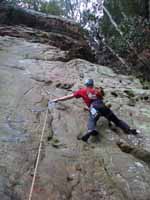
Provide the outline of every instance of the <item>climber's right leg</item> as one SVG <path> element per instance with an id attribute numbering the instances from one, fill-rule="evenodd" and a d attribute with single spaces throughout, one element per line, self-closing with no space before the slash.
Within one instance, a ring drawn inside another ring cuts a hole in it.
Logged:
<path id="1" fill-rule="evenodd" d="M 98 131 L 96 129 L 96 125 L 98 118 L 99 120 L 100 115 L 98 113 L 98 115 L 94 117 L 90 112 L 89 115 L 87 126 L 88 130 L 87 133 L 80 137 L 77 138 L 85 142 L 87 142 L 91 135 L 92 136 L 93 135 L 94 136 L 98 135 Z"/>

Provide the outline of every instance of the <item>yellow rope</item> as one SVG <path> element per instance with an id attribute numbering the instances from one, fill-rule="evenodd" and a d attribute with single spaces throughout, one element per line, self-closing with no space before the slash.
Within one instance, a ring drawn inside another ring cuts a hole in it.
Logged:
<path id="1" fill-rule="evenodd" d="M 38 152 L 38 154 L 35 167 L 34 171 L 34 175 L 32 180 L 32 184 L 30 189 L 29 200 L 33 199 L 32 198 L 33 191 L 35 182 L 36 174 L 37 174 L 37 170 L 39 162 L 41 151 L 43 139 L 45 129 L 47 120 L 48 112 L 48 108 L 45 115 L 45 119 L 44 122 L 41 136 L 40 141 Z"/>

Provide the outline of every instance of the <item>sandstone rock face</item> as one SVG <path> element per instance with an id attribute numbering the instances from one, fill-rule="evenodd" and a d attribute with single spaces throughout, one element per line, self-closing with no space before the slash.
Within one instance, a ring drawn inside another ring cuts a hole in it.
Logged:
<path id="1" fill-rule="evenodd" d="M 150 150 L 150 114 L 149 110 L 150 102 L 150 91 L 143 89 L 138 79 L 116 74 L 109 68 L 91 63 L 81 59 L 74 59 L 66 62 L 66 51 L 50 45 L 32 42 L 25 39 L 8 36 L 4 36 L 0 38 L 0 161 L 0 199 L 7 200 L 23 200 L 28 199 L 30 189 L 38 150 L 39 143 L 47 107 L 47 100 L 71 93 L 83 85 L 84 80 L 89 77 L 95 80 L 96 85 L 103 86 L 106 92 L 105 102 L 111 102 L 113 111 L 122 119 L 126 121 L 131 126 L 141 130 L 141 134 L 137 136 L 130 135 L 126 135 L 114 126 L 109 127 L 107 120 L 101 118 L 98 123 L 99 136 L 90 140 L 87 145 L 75 138 L 86 131 L 86 124 L 88 113 L 83 110 L 83 104 L 82 100 L 73 99 L 56 104 L 56 106 L 49 110 L 48 115 L 38 170 L 35 182 L 32 199 L 37 200 L 102 200 L 150 200 L 150 164 L 149 160 Z"/>

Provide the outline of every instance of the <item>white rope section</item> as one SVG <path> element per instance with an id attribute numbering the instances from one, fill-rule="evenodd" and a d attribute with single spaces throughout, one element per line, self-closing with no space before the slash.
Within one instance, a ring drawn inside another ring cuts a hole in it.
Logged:
<path id="1" fill-rule="evenodd" d="M 36 174 L 37 174 L 37 170 L 40 158 L 41 151 L 42 147 L 43 138 L 46 125 L 48 113 L 48 108 L 45 115 L 45 117 L 43 127 L 41 136 L 40 141 L 38 152 L 38 154 L 35 167 L 34 171 L 34 175 L 32 180 L 32 184 L 30 189 L 29 200 L 33 199 L 32 198 L 33 191 L 35 182 Z"/>

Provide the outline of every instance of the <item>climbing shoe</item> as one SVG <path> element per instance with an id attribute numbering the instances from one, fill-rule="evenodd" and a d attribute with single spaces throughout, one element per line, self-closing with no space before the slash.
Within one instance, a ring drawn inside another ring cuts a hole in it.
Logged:
<path id="1" fill-rule="evenodd" d="M 87 132 L 86 134 L 82 136 L 78 136 L 77 139 L 80 140 L 85 141 L 83 142 L 88 142 L 88 140 L 91 134 L 91 132 Z"/>
<path id="2" fill-rule="evenodd" d="M 140 133 L 140 131 L 135 129 L 129 129 L 127 133 L 127 134 L 136 135 Z"/>
<path id="3" fill-rule="evenodd" d="M 130 134 L 136 135 L 140 133 L 140 131 L 135 129 L 130 129 Z"/>
<path id="4" fill-rule="evenodd" d="M 91 130 L 91 135 L 96 136 L 99 134 L 98 131 L 94 130 L 92 132 Z"/>
<path id="5" fill-rule="evenodd" d="M 80 140 L 85 141 L 83 142 L 88 142 L 89 137 L 92 135 L 93 136 L 97 136 L 98 134 L 99 133 L 95 130 L 88 132 L 84 135 L 82 136 L 78 136 L 77 139 Z"/>

